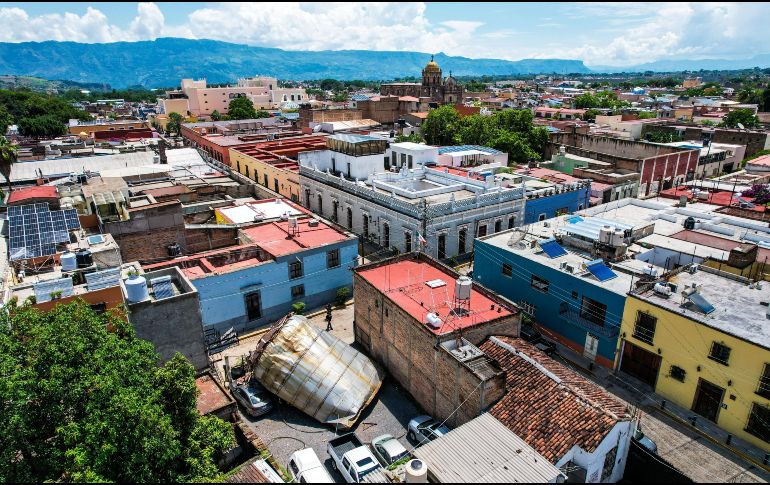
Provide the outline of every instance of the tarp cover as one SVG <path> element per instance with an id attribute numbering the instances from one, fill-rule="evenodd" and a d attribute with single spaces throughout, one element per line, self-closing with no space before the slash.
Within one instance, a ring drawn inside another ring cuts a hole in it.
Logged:
<path id="1" fill-rule="evenodd" d="M 337 425 L 350 429 L 360 416 L 360 412 L 371 402 L 381 386 L 384 376 L 382 369 L 363 354 L 329 333 L 310 325 L 305 317 L 295 315 L 278 324 L 264 337 L 252 358 L 257 359 L 253 372 L 258 381 L 275 395 L 323 423 Z"/>

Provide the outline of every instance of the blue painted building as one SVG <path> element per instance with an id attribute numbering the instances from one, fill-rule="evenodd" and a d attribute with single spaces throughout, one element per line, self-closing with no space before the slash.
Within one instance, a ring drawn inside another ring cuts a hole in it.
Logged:
<path id="1" fill-rule="evenodd" d="M 574 188 L 570 186 L 566 188 L 556 188 L 550 189 L 548 195 L 540 195 L 533 197 L 528 197 L 525 208 L 525 224 L 529 224 L 554 218 L 562 215 L 569 214 L 585 209 L 589 207 L 591 189 L 590 182 L 579 182 Z"/>
<path id="2" fill-rule="evenodd" d="M 314 218 L 298 219 L 296 229 L 289 228 L 289 221 L 280 221 L 258 224 L 238 231 L 242 245 L 146 266 L 146 270 L 174 265 L 180 267 L 198 291 L 204 329 L 215 329 L 221 333 L 232 327 L 239 333 L 275 322 L 292 310 L 293 303 L 304 302 L 308 310 L 317 308 L 335 300 L 338 288 L 347 287 L 352 291 L 352 268 L 356 265 L 358 253 L 358 238 Z"/>
<path id="3" fill-rule="evenodd" d="M 570 247 L 568 251 L 548 234 L 557 223 L 552 219 L 546 227 L 543 222 L 530 226 L 527 234 L 520 230 L 511 230 L 475 240 L 475 249 L 473 278 L 488 288 L 517 303 L 546 336 L 563 344 L 606 367 L 613 367 L 626 295 L 630 288 L 636 272 L 643 273 L 642 263 L 633 260 L 609 267 L 602 259 L 592 257 L 589 252 Z M 584 241 L 584 250 L 592 245 Z"/>

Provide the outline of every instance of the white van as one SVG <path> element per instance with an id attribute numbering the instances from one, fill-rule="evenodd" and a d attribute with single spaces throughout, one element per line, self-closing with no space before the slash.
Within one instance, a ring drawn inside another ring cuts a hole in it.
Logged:
<path id="1" fill-rule="evenodd" d="M 335 483 L 311 447 L 297 451 L 292 454 L 288 463 L 287 470 L 292 479 L 292 483 Z"/>

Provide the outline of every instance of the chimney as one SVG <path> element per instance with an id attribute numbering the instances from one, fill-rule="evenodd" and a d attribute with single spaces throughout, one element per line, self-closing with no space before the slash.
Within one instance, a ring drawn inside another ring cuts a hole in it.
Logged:
<path id="1" fill-rule="evenodd" d="M 158 142 L 158 152 L 160 159 L 160 164 L 166 164 L 168 163 L 166 154 L 165 149 L 165 140 L 161 138 Z"/>

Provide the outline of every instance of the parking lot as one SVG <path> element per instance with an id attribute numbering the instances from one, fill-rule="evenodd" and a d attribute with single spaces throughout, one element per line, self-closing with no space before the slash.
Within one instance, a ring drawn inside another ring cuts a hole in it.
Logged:
<path id="1" fill-rule="evenodd" d="M 313 448 L 318 456 L 334 479 L 339 482 L 344 482 L 341 476 L 332 469 L 327 449 L 328 442 L 337 436 L 353 431 L 365 444 L 382 434 L 389 434 L 397 438 L 408 450 L 413 446 L 406 438 L 408 420 L 424 413 L 408 394 L 392 378 L 387 377 L 374 400 L 364 411 L 354 430 L 336 430 L 332 427 L 324 425 L 287 404 L 280 403 L 267 415 L 256 418 L 251 418 L 240 412 L 243 422 L 247 423 L 271 452 L 278 463 L 285 467 L 292 453 L 303 448 Z M 343 308 L 335 309 L 333 313 L 333 334 L 347 343 L 353 343 L 353 305 Z M 231 347 L 221 353 L 217 366 L 220 372 L 225 354 L 229 356 L 233 365 L 239 356 L 245 355 L 256 346 L 259 334 L 251 338 L 243 339 L 239 345 Z M 325 312 L 309 317 L 310 323 L 320 328 L 326 329 Z"/>

